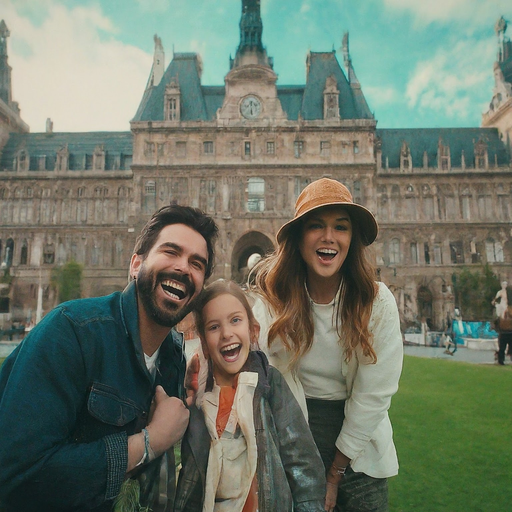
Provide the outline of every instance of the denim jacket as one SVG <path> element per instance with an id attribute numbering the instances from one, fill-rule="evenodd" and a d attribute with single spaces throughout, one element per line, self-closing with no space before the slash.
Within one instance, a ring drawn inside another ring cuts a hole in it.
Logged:
<path id="1" fill-rule="evenodd" d="M 253 401 L 254 418 L 257 452 L 258 512 L 323 512 L 326 489 L 325 469 L 305 419 L 299 406 L 279 371 L 269 365 L 266 357 L 262 352 L 256 351 L 251 353 L 241 372 L 258 372 L 258 381 Z M 192 407 L 189 426 L 181 444 L 182 467 L 177 488 L 174 512 L 202 512 L 205 498 L 206 477 L 210 448 L 210 437 L 205 422 L 203 412 L 196 407 Z"/>
<path id="2" fill-rule="evenodd" d="M 172 330 L 161 346 L 157 375 L 154 383 L 146 367 L 138 330 L 136 285 L 132 281 L 122 293 L 117 292 L 105 297 L 75 300 L 59 305 L 40 322 L 6 360 L 0 372 L 0 504 L 0 511 L 108 511 L 119 492 L 127 467 L 127 437 L 142 430 L 146 424 L 155 386 L 161 384 L 169 396 L 182 397 L 185 367 L 182 336 Z M 173 493 L 161 488 L 161 474 L 168 474 L 166 485 L 174 490 L 174 459 L 172 448 L 165 456 L 141 467 L 137 476 L 141 484 L 141 503 L 150 505 L 154 512 L 171 509 Z M 161 469 L 162 458 L 169 465 L 166 471 Z"/>

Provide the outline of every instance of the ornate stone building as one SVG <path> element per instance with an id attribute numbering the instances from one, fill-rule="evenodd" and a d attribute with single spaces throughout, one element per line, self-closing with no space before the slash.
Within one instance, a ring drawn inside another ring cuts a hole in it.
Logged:
<path id="1" fill-rule="evenodd" d="M 240 43 L 222 87 L 201 84 L 202 63 L 198 54 L 175 53 L 167 69 L 162 42 L 155 36 L 155 57 L 147 86 L 128 133 L 53 133 L 49 122 L 46 133 L 26 133 L 23 123 L 13 130 L 3 148 L 0 163 L 0 262 L 11 285 L 1 291 L 4 316 L 26 322 L 35 311 L 38 282 L 43 283 L 46 311 L 56 303 L 49 285 L 52 268 L 72 259 L 84 265 L 83 295 L 96 295 L 123 288 L 136 235 L 154 210 L 172 201 L 199 207 L 214 216 L 220 228 L 215 277 L 244 279 L 249 255 L 266 253 L 274 247 L 276 229 L 293 215 L 294 201 L 306 184 L 325 175 L 340 180 L 350 188 L 356 201 L 376 212 L 381 228 L 374 250 L 381 278 L 395 293 L 404 323 L 427 318 L 434 327 L 441 328 L 454 306 L 451 275 L 459 268 L 489 262 L 500 277 L 512 280 L 511 201 L 510 133 L 512 122 L 510 91 L 512 57 L 505 25 L 501 24 L 494 99 L 480 129 L 376 129 L 376 121 L 368 106 L 350 58 L 348 35 L 344 38 L 342 67 L 334 51 L 307 54 L 305 85 L 281 86 L 263 44 L 259 0 L 242 0 Z M 8 58 L 4 48 L 5 59 L 0 62 L 0 84 L 4 84 Z"/>

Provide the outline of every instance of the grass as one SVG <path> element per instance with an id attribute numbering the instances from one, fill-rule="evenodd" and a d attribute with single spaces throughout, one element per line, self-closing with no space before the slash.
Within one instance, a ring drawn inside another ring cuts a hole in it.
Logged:
<path id="1" fill-rule="evenodd" d="M 509 477 L 512 466 L 512 449 L 510 443 L 512 432 L 512 408 L 510 404 L 512 389 L 512 366 L 478 365 L 406 356 L 399 391 L 394 398 L 390 413 L 394 429 L 394 437 L 400 461 L 399 476 L 390 479 L 390 512 L 500 512 L 511 509 L 512 489 L 509 484 Z"/>
<path id="2" fill-rule="evenodd" d="M 510 405 L 510 394 L 512 390 L 512 366 L 476 365 L 448 361 L 406 357 L 398 395 L 394 396 L 390 414 L 394 429 L 394 437 L 400 463 L 400 475 L 390 480 L 390 512 L 500 512 L 511 509 L 512 491 L 508 481 L 512 465 L 512 450 L 510 444 L 512 429 L 512 409 Z"/>

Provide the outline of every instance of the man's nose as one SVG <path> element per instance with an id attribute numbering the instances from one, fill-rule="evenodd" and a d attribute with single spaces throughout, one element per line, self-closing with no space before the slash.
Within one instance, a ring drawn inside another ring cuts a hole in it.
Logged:
<path id="1" fill-rule="evenodd" d="M 175 261 L 174 270 L 177 272 L 188 275 L 190 272 L 190 265 L 187 257 L 180 257 Z"/>

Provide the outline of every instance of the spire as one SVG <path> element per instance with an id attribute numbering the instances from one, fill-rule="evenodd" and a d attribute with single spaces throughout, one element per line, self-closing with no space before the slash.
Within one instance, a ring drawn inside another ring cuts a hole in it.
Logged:
<path id="1" fill-rule="evenodd" d="M 3 19 L 0 23 L 0 99 L 4 101 L 7 105 L 11 105 L 11 68 L 8 63 L 7 44 L 7 38 L 11 35 Z"/>
<path id="2" fill-rule="evenodd" d="M 153 64 L 147 86 L 146 88 L 157 86 L 160 82 L 163 76 L 165 69 L 165 55 L 161 39 L 156 33 L 154 36 L 155 49 L 154 50 Z"/>
<path id="3" fill-rule="evenodd" d="M 235 59 L 230 59 L 231 68 L 240 66 L 249 62 L 244 57 L 250 55 L 250 61 L 252 64 L 256 60 L 258 64 L 272 67 L 272 59 L 268 58 L 267 54 L 262 42 L 263 23 L 262 22 L 260 8 L 260 0 L 242 0 L 242 9 L 240 23 L 240 42 L 236 54 Z"/>
<path id="4" fill-rule="evenodd" d="M 238 50 L 242 52 L 246 49 L 256 49 L 263 52 L 262 37 L 263 26 L 260 11 L 260 0 L 242 0 L 242 13 L 240 23 L 240 42 Z"/>
<path id="5" fill-rule="evenodd" d="M 344 60 L 345 68 L 346 66 L 348 80 L 351 86 L 360 86 L 359 82 L 355 73 L 350 55 L 349 44 L 349 33 L 348 31 L 344 33 L 342 43 L 342 48 Z"/>

